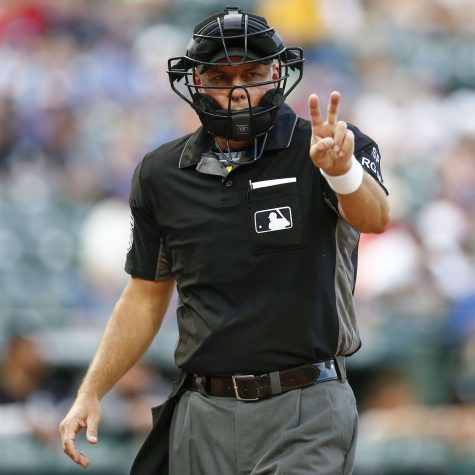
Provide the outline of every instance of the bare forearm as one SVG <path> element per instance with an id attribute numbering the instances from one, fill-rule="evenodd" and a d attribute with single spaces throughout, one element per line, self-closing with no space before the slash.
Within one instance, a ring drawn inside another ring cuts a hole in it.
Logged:
<path id="1" fill-rule="evenodd" d="M 365 173 L 363 178 L 363 182 L 359 188 L 354 193 L 343 195 L 338 195 L 340 212 L 345 219 L 355 228 L 361 232 L 366 233 L 380 233 L 384 231 L 389 223 L 390 215 L 388 202 L 386 196 L 381 188 L 372 177 Z"/>
<path id="2" fill-rule="evenodd" d="M 76 435 L 83 429 L 87 427 L 87 439 L 89 443 L 94 444 L 98 442 L 98 430 L 100 418 L 100 398 L 108 392 L 126 372 L 143 354 L 150 344 L 160 326 L 169 303 L 175 284 L 173 279 L 157 282 L 132 277 L 115 307 L 107 325 L 95 356 L 80 388 L 76 399 L 68 413 L 60 425 L 61 438 L 64 452 L 79 465 L 86 468 L 90 463 L 86 455 L 77 448 L 75 442 Z"/>
<path id="3" fill-rule="evenodd" d="M 84 379 L 79 389 L 79 393 L 90 393 L 102 398 L 135 363 L 145 352 L 159 329 L 169 301 L 173 286 L 161 285 L 164 283 L 150 283 L 150 287 L 156 285 L 159 297 L 163 293 L 163 298 L 148 298 L 141 290 L 137 290 L 137 283 L 127 286 L 117 303 L 108 322 L 96 353 Z"/>

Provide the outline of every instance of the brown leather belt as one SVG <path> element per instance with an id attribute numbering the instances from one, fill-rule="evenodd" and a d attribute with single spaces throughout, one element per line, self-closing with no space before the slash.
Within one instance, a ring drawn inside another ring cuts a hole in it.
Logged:
<path id="1" fill-rule="evenodd" d="M 285 370 L 257 375 L 238 374 L 230 376 L 203 376 L 195 374 L 190 375 L 188 387 L 206 396 L 232 397 L 241 401 L 250 402 L 266 398 L 285 392 L 323 382 L 337 379 L 346 380 L 345 357 L 337 357 L 326 361 L 301 366 Z"/>

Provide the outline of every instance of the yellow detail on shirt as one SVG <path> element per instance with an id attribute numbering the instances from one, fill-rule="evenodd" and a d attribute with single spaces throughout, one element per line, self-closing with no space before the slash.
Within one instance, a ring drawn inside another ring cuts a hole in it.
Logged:
<path id="1" fill-rule="evenodd" d="M 226 166 L 226 169 L 228 173 L 231 171 L 232 171 L 233 167 L 232 165 L 228 165 L 230 166 Z"/>

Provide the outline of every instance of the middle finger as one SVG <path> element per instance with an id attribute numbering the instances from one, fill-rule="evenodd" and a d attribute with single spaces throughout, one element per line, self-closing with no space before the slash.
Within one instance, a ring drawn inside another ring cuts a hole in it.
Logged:
<path id="1" fill-rule="evenodd" d="M 337 122 L 338 110 L 339 109 L 340 93 L 337 91 L 333 91 L 330 96 L 330 99 L 327 111 L 327 121 L 329 125 L 335 126 Z"/>
<path id="2" fill-rule="evenodd" d="M 79 452 L 76 448 L 75 442 L 73 438 L 69 437 L 65 437 L 63 441 L 63 450 L 66 455 L 67 455 L 77 463 L 78 463 L 79 459 Z"/>

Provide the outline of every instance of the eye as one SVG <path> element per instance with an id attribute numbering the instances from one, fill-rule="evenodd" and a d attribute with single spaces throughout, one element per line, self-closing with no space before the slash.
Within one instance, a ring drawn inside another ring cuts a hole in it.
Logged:
<path id="1" fill-rule="evenodd" d="M 261 75 L 258 73 L 254 71 L 250 71 L 245 74 L 246 79 L 247 78 L 252 79 L 258 79 Z"/>
<path id="2" fill-rule="evenodd" d="M 213 83 L 215 84 L 224 82 L 226 78 L 224 74 L 220 73 L 218 73 L 211 75 L 209 78 L 209 82 Z"/>
<path id="3" fill-rule="evenodd" d="M 250 70 L 243 74 L 243 81 L 249 84 L 253 84 L 261 82 L 265 79 L 262 73 L 254 70 Z"/>

